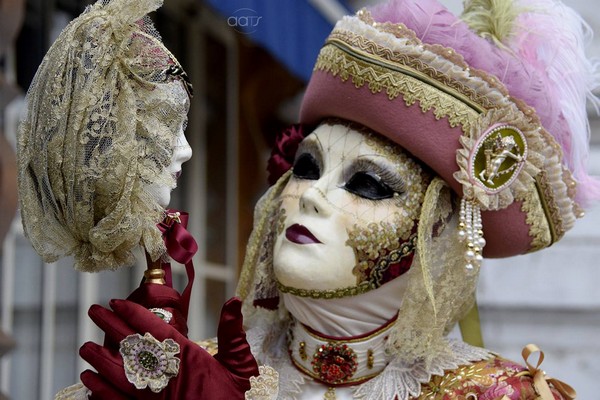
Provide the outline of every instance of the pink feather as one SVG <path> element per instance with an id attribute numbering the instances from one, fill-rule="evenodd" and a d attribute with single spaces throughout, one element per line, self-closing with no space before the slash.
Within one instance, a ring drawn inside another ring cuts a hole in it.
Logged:
<path id="1" fill-rule="evenodd" d="M 564 157 L 563 162 L 578 181 L 577 202 L 585 207 L 600 199 L 600 180 L 587 174 L 590 129 L 587 117 L 586 100 L 590 100 L 598 110 L 599 100 L 591 92 L 600 86 L 597 66 L 586 58 L 584 49 L 591 36 L 590 28 L 577 13 L 557 0 L 515 0 L 528 11 L 518 16 L 515 33 L 508 45 L 512 53 L 496 46 L 493 42 L 480 37 L 436 0 L 393 0 L 370 9 L 375 21 L 382 22 L 402 23 L 414 31 L 424 43 L 439 44 L 452 48 L 462 55 L 469 65 L 495 75 L 506 85 L 512 96 L 522 99 L 536 110 L 544 127 L 551 133 L 563 149 Z"/>

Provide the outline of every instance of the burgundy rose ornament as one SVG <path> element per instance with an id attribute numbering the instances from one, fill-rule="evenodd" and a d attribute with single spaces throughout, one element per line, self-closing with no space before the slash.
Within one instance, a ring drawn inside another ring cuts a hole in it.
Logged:
<path id="1" fill-rule="evenodd" d="M 267 170 L 269 172 L 268 183 L 272 185 L 286 172 L 292 167 L 297 149 L 299 144 L 307 134 L 308 130 L 306 126 L 301 124 L 294 124 L 278 134 L 268 163 Z"/>

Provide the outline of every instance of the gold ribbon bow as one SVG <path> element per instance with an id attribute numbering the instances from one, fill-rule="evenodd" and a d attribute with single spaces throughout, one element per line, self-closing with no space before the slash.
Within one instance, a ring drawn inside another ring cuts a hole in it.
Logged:
<path id="1" fill-rule="evenodd" d="M 518 375 L 529 375 L 533 377 L 534 386 L 539 395 L 541 400 L 554 400 L 555 398 L 550 389 L 549 383 L 567 400 L 574 400 L 576 397 L 576 391 L 569 385 L 557 379 L 548 377 L 546 376 L 544 371 L 539 368 L 544 359 L 544 353 L 534 344 L 529 344 L 523 348 L 522 353 L 523 358 L 528 368 L 528 371 L 524 371 Z M 535 352 L 539 353 L 538 361 L 535 367 L 529 363 L 528 358 Z"/>

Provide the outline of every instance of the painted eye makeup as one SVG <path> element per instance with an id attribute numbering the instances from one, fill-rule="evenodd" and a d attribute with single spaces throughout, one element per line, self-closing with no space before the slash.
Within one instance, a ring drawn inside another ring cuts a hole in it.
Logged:
<path id="1" fill-rule="evenodd" d="M 293 174 L 296 178 L 303 179 L 312 180 L 316 180 L 320 178 L 320 169 L 319 165 L 317 161 L 312 154 L 308 153 L 302 153 L 296 160 L 293 166 Z"/>
<path id="2" fill-rule="evenodd" d="M 371 200 L 380 200 L 392 198 L 396 193 L 400 194 L 404 193 L 404 183 L 400 177 L 395 173 L 369 160 L 358 160 L 350 169 L 349 174 L 349 178 L 343 186 L 345 190 L 359 197 Z"/>
<path id="3" fill-rule="evenodd" d="M 394 191 L 375 173 L 367 171 L 359 171 L 354 174 L 344 186 L 347 191 L 363 198 L 374 200 L 379 200 L 393 197 Z"/>
<path id="4" fill-rule="evenodd" d="M 315 180 L 319 179 L 321 177 L 322 167 L 320 146 L 315 140 L 306 139 L 300 143 L 294 163 L 292 168 L 293 176 L 298 179 Z"/>

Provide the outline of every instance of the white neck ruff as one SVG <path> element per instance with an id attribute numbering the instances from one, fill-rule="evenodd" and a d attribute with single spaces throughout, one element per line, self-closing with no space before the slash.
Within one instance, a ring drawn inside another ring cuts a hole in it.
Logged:
<path id="1" fill-rule="evenodd" d="M 408 275 L 414 271 L 412 267 L 407 273 L 385 284 L 378 288 L 359 295 L 332 299 L 317 299 L 305 297 L 300 297 L 287 293 L 282 293 L 281 296 L 286 309 L 301 323 L 324 335 L 339 337 L 352 337 L 362 335 L 379 329 L 396 315 L 402 303 L 408 280 Z"/>

